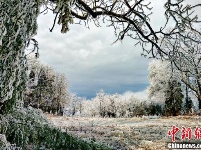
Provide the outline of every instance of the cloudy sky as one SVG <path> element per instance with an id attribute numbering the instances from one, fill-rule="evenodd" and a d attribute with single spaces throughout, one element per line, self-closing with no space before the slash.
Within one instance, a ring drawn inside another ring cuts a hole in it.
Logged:
<path id="1" fill-rule="evenodd" d="M 89 98 L 95 96 L 98 90 L 103 89 L 107 93 L 123 93 L 127 91 L 137 92 L 145 90 L 149 84 L 148 77 L 148 65 L 150 60 L 141 56 L 142 51 L 141 47 L 133 45 L 137 42 L 126 37 L 123 42 L 119 42 L 112 44 L 116 39 L 113 29 L 105 27 L 98 28 L 91 24 L 90 26 L 90 30 L 82 26 L 74 24 L 70 26 L 70 31 L 65 34 L 60 34 L 60 26 L 56 25 L 53 32 L 49 32 L 49 28 L 51 28 L 53 23 L 54 17 L 51 13 L 44 15 L 40 15 L 38 22 L 38 33 L 35 38 L 39 43 L 40 60 L 52 66 L 57 71 L 65 74 L 68 80 L 70 92 L 74 92 L 79 96 L 83 96 Z M 156 28 L 160 27 L 160 22 L 163 21 L 163 0 L 152 4 L 155 12 L 153 16 L 152 25 Z M 160 12 L 160 15 L 157 13 Z"/>

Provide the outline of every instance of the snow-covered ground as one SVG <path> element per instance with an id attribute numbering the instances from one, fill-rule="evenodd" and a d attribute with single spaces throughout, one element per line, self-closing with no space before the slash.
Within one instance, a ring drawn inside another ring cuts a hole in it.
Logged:
<path id="1" fill-rule="evenodd" d="M 160 118 L 156 117 L 131 118 L 97 118 L 75 117 L 64 117 L 48 115 L 48 117 L 55 125 L 64 129 L 69 133 L 80 137 L 84 139 L 89 139 L 110 145 L 113 149 L 124 150 L 146 150 L 159 149 L 161 150 L 166 149 L 166 142 L 171 142 L 171 137 L 167 135 L 167 132 L 172 129 L 173 124 L 181 130 L 182 126 L 186 127 L 191 127 L 193 132 L 196 127 L 201 127 L 201 117 L 195 116 L 190 116 L 164 117 Z M 181 133 L 176 134 L 176 141 L 181 142 Z"/>

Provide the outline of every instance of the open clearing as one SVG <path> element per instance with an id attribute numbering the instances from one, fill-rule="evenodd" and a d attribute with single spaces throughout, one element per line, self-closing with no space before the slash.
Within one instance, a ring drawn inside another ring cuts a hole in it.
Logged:
<path id="1" fill-rule="evenodd" d="M 192 131 L 192 138 L 190 142 L 194 140 L 194 130 L 196 127 L 201 127 L 201 117 L 197 116 L 190 116 L 164 117 L 159 118 L 157 117 L 131 118 L 97 118 L 75 117 L 66 117 L 47 115 L 48 117 L 55 125 L 64 129 L 69 133 L 75 135 L 84 139 L 90 139 L 99 142 L 104 143 L 110 146 L 116 150 L 161 150 L 165 149 L 166 142 L 171 142 L 171 137 L 167 135 L 167 132 L 172 129 L 173 125 L 177 126 L 180 130 L 176 135 L 176 141 L 181 142 L 181 126 L 187 127 L 191 127 Z"/>

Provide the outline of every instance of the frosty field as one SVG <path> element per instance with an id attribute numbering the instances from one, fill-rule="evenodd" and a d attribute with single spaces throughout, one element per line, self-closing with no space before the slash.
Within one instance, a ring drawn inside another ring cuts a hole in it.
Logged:
<path id="1" fill-rule="evenodd" d="M 161 150 L 165 149 L 166 142 L 171 142 L 171 136 L 167 136 L 167 132 L 172 129 L 172 126 L 175 125 L 181 130 L 182 126 L 186 127 L 190 127 L 194 131 L 195 128 L 201 126 L 201 117 L 195 116 L 188 116 L 166 117 L 156 117 L 130 118 L 97 118 L 75 117 L 63 117 L 48 115 L 48 118 L 57 126 L 72 134 L 87 140 L 87 138 L 98 142 L 104 143 L 112 147 L 112 149 L 119 150 L 148 150 L 161 149 Z M 176 135 L 176 141 L 181 142 L 181 133 L 178 132 Z M 190 141 L 194 140 L 192 135 L 192 139 Z"/>

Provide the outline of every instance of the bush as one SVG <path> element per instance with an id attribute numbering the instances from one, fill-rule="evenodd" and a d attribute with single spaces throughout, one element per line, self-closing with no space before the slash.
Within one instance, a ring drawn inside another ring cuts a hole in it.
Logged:
<path id="1" fill-rule="evenodd" d="M 16 110 L 9 114 L 5 116 L 0 115 L 0 134 L 5 134 L 7 139 L 10 143 L 15 144 L 23 149 L 44 149 L 61 150 L 65 149 L 66 150 L 107 150 L 111 149 L 104 145 L 100 145 L 92 141 L 85 141 L 73 136 L 62 130 L 55 127 L 49 122 L 48 121 L 44 115 L 41 110 L 30 108 L 23 108 L 19 110 Z"/>

